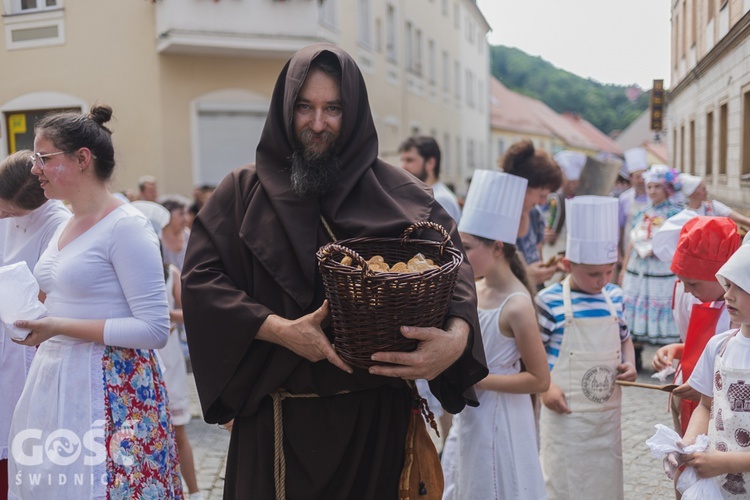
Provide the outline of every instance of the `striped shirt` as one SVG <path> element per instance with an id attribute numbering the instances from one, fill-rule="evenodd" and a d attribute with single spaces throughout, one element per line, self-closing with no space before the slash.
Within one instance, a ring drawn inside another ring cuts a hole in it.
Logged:
<path id="1" fill-rule="evenodd" d="M 535 298 L 538 314 L 538 320 L 548 359 L 549 367 L 553 368 L 558 358 L 562 342 L 565 320 L 562 283 L 556 283 L 539 292 Z M 571 290 L 571 299 L 574 318 L 593 318 L 610 316 L 610 310 L 602 293 L 593 295 L 582 292 Z M 623 296 L 621 288 L 608 282 L 604 289 L 608 294 L 618 315 L 620 328 L 620 338 L 622 343 L 629 338 L 629 330 L 623 318 Z"/>

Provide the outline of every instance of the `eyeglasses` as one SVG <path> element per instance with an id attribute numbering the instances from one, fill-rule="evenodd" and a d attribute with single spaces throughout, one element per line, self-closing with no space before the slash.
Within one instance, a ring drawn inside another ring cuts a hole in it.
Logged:
<path id="1" fill-rule="evenodd" d="M 44 171 L 45 165 L 45 159 L 54 156 L 67 153 L 63 151 L 56 152 L 43 155 L 39 153 L 35 153 L 29 157 L 32 165 L 37 165 L 41 171 Z"/>

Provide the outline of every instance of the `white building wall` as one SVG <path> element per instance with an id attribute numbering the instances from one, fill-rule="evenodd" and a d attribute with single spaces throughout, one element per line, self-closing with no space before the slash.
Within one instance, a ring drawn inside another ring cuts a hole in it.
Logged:
<path id="1" fill-rule="evenodd" d="M 696 174 L 704 176 L 706 172 L 707 129 L 706 117 L 709 112 L 713 112 L 714 123 L 713 130 L 713 175 L 705 179 L 711 195 L 737 209 L 750 210 L 750 182 L 740 180 L 742 156 L 742 90 L 750 91 L 750 38 L 727 54 L 715 65 L 669 100 L 668 125 L 669 134 L 672 139 L 677 130 L 678 144 L 671 144 L 670 157 L 677 167 L 683 165 L 679 139 L 681 127 L 685 126 L 685 154 L 688 154 L 689 124 L 692 116 L 695 120 L 696 142 L 695 146 L 696 162 Z M 720 108 L 725 102 L 728 106 L 727 127 L 727 156 L 726 175 L 719 175 L 719 154 Z"/>

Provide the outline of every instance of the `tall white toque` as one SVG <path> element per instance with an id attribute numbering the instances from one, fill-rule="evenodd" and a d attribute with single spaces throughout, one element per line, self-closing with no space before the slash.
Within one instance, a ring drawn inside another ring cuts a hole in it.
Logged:
<path id="1" fill-rule="evenodd" d="M 473 175 L 469 190 L 465 202 L 458 230 L 472 235 L 515 245 L 519 227 L 527 185 L 527 179 L 502 172 L 486 170 L 476 170 Z"/>
<path id="2" fill-rule="evenodd" d="M 617 262 L 618 252 L 618 212 L 619 204 L 616 198 L 605 196 L 578 196 L 566 200 L 567 245 L 566 256 L 573 263 L 597 265 Z"/>
<path id="3" fill-rule="evenodd" d="M 586 155 L 581 152 L 569 150 L 563 150 L 554 155 L 554 159 L 562 169 L 567 179 L 571 181 L 579 180 L 582 171 L 586 163 L 587 159 Z"/>
<path id="4" fill-rule="evenodd" d="M 647 157 L 647 151 L 641 147 L 637 147 L 626 150 L 624 153 L 626 167 L 629 173 L 641 170 L 647 170 L 649 167 Z"/>

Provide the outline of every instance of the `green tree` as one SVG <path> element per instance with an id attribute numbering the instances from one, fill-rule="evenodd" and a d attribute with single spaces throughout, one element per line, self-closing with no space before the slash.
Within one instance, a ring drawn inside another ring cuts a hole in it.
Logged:
<path id="1" fill-rule="evenodd" d="M 646 90 L 632 102 L 628 97 L 628 86 L 601 83 L 595 80 L 583 78 L 554 66 L 538 56 L 531 56 L 516 48 L 501 46 L 492 46 L 490 56 L 491 74 L 512 90 L 542 101 L 558 113 L 572 112 L 579 115 L 607 134 L 615 130 L 621 130 L 625 128 L 649 106 L 649 95 Z"/>

